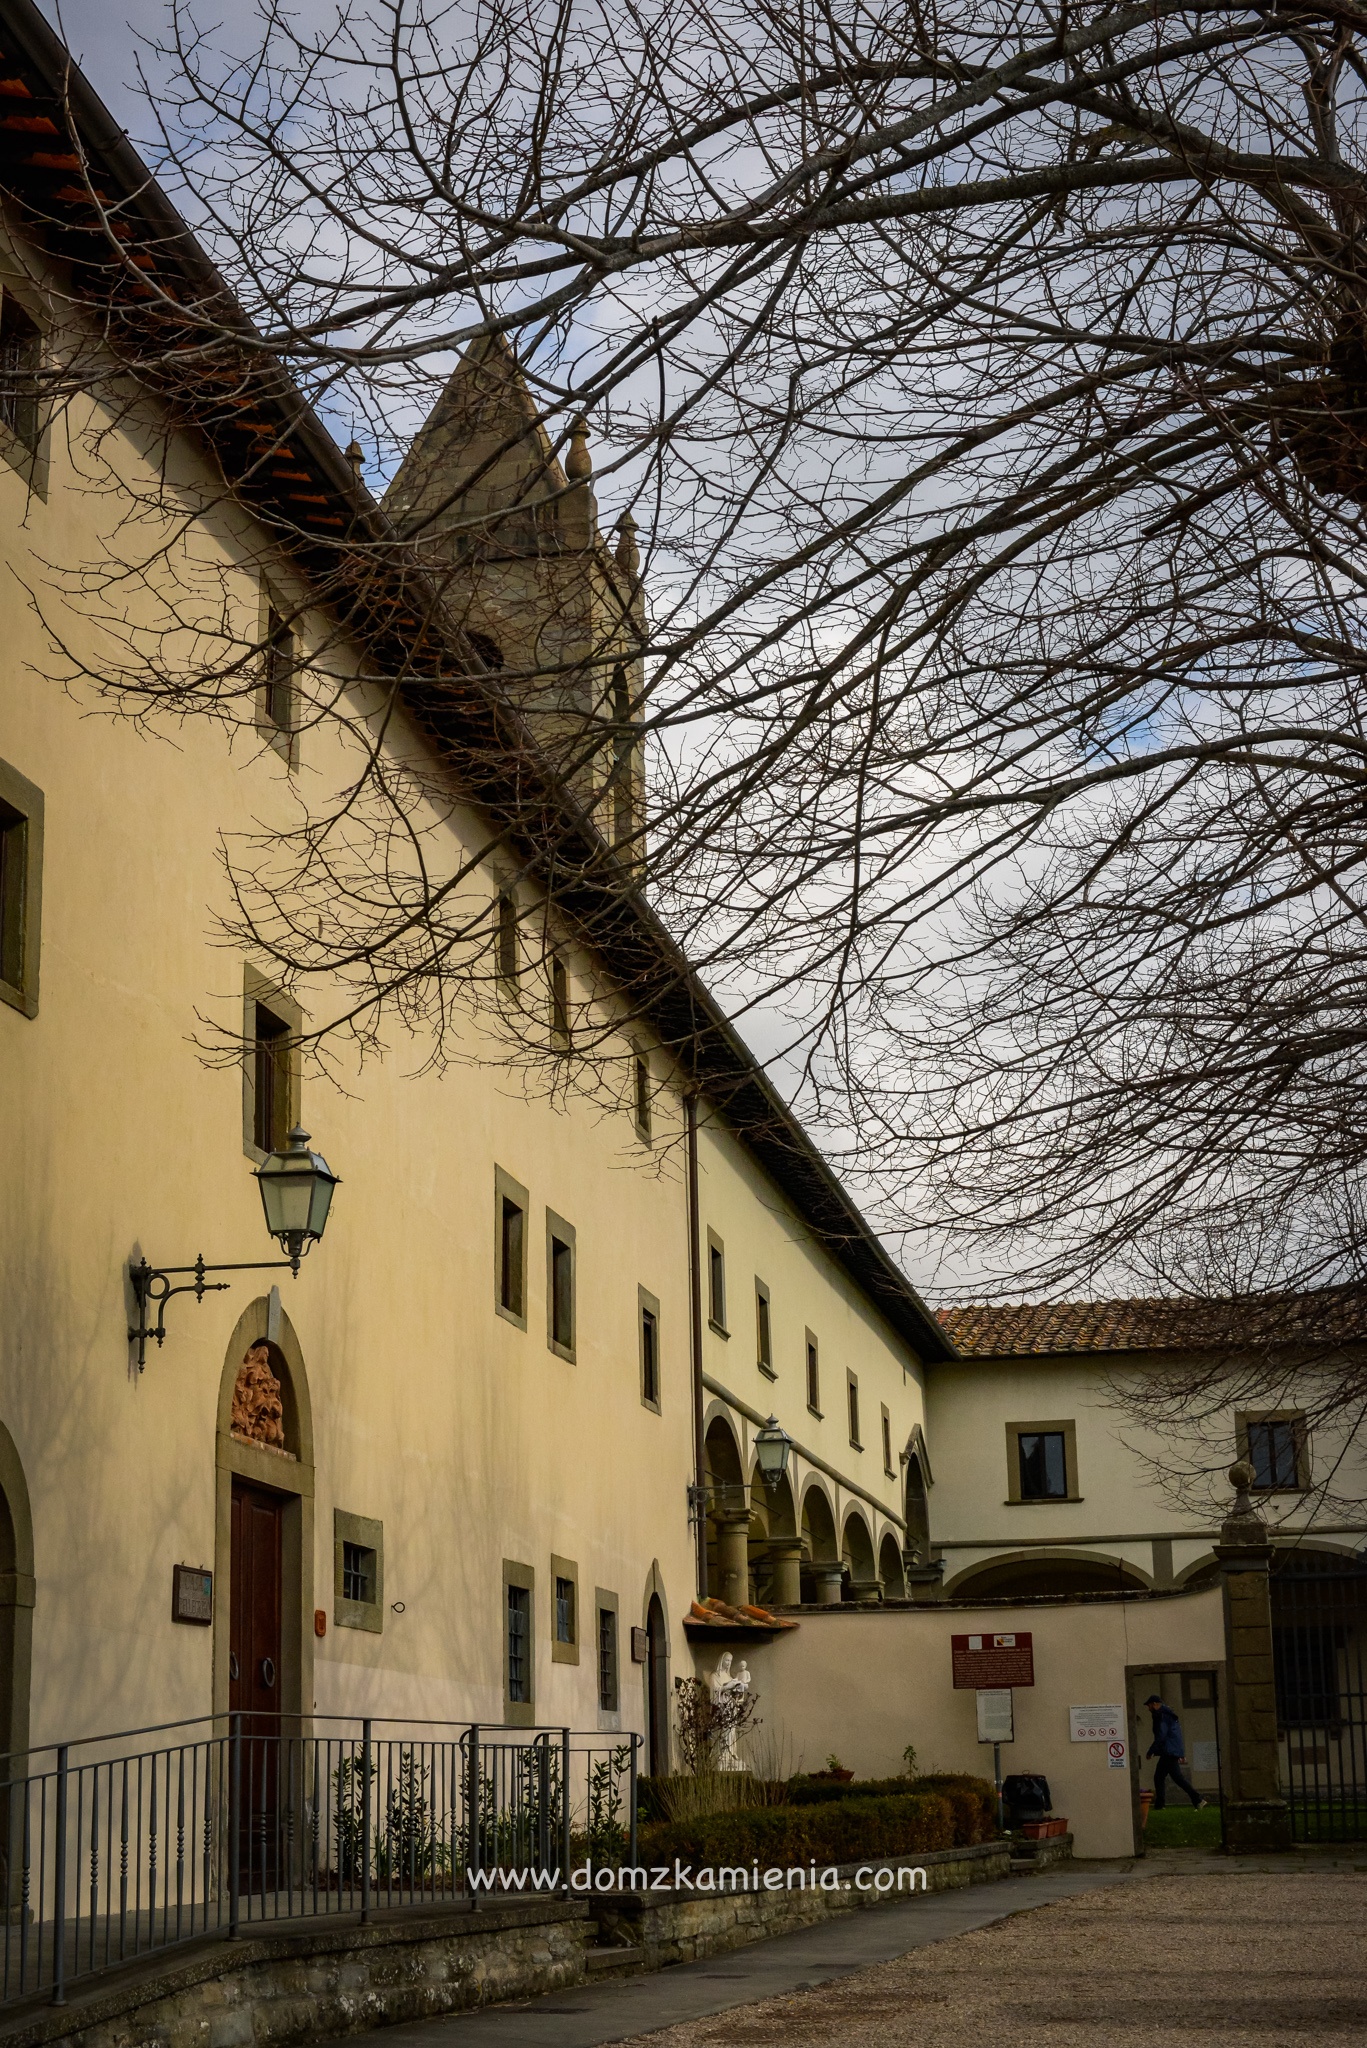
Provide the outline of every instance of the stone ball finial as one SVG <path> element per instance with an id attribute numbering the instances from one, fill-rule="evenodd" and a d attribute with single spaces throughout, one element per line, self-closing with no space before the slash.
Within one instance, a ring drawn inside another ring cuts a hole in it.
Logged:
<path id="1" fill-rule="evenodd" d="M 575 417 L 570 428 L 570 446 L 565 461 L 565 474 L 571 482 L 584 482 L 592 475 L 592 465 L 588 447 L 589 430 L 586 418 L 582 414 Z"/>
<path id="2" fill-rule="evenodd" d="M 1228 1469 L 1227 1478 L 1237 1492 L 1246 1492 L 1252 1485 L 1256 1476 L 1252 1465 L 1245 1460 L 1239 1460 Z"/>

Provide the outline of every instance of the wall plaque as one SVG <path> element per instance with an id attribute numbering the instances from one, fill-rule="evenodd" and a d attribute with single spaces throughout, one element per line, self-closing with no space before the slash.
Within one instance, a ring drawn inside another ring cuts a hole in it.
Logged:
<path id="1" fill-rule="evenodd" d="M 213 1619 L 213 1573 L 201 1567 L 192 1567 L 177 1564 L 173 1571 L 173 1622 L 192 1625 L 210 1625 Z"/>
<path id="2" fill-rule="evenodd" d="M 1034 1686 L 1032 1635 L 1029 1631 L 1009 1633 L 951 1635 L 953 1688 L 974 1690 Z"/>
<path id="3" fill-rule="evenodd" d="M 631 1630 L 631 1656 L 634 1663 L 643 1664 L 648 1661 L 649 1649 L 649 1639 L 647 1629 L 634 1626 Z"/>

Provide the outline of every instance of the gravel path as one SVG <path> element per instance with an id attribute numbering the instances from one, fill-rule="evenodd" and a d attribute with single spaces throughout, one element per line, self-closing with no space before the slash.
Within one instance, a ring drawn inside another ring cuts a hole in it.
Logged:
<path id="1" fill-rule="evenodd" d="M 1307 1871 L 1289 1875 L 1217 1873 L 1153 1877 L 1086 1894 L 946 1941 L 822 1986 L 637 2037 L 657 2048 L 793 2048 L 796 2043 L 839 2043 L 841 2048 L 1074 2048 L 1164 2048 L 1199 2035 L 1202 2048 L 1362 2048 L 1367 2039 L 1367 1873 Z"/>

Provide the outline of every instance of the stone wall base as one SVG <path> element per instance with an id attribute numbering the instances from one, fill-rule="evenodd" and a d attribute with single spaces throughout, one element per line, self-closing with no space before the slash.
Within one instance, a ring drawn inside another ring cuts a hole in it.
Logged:
<path id="1" fill-rule="evenodd" d="M 1290 1807 L 1282 1798 L 1225 1800 L 1223 1812 L 1226 1850 L 1232 1853 L 1254 1853 L 1288 1850 L 1293 1846 Z"/>
<path id="2" fill-rule="evenodd" d="M 703 1894 L 674 1891 L 453 1908 L 443 1914 L 393 1915 L 362 1927 L 358 1921 L 307 1923 L 234 1941 L 210 1939 L 79 1988 L 64 2008 L 36 2005 L 0 2019 L 0 2048 L 53 2048 L 68 2041 L 82 2048 L 294 2048 L 383 2026 L 571 1988 L 614 1966 L 617 1950 L 625 1973 L 699 1959 L 846 1913 L 921 1895 L 921 1883 L 898 1885 L 897 1871 L 924 1870 L 927 1893 L 1008 1877 L 1011 1847 L 1005 1841 L 841 1869 L 840 1888 Z M 856 1883 L 857 1872 L 892 1872 L 882 1893 Z"/>

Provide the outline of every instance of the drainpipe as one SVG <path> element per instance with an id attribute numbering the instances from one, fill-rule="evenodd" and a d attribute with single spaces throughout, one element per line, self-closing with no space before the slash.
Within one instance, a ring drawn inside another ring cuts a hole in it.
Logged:
<path id="1" fill-rule="evenodd" d="M 685 1096 L 691 1349 L 697 1553 L 696 1562 L 697 1596 L 700 1601 L 708 1598 L 708 1581 L 703 1369 L 702 1288 L 699 1229 L 699 1192 L 696 1093 L 691 1091 Z"/>

